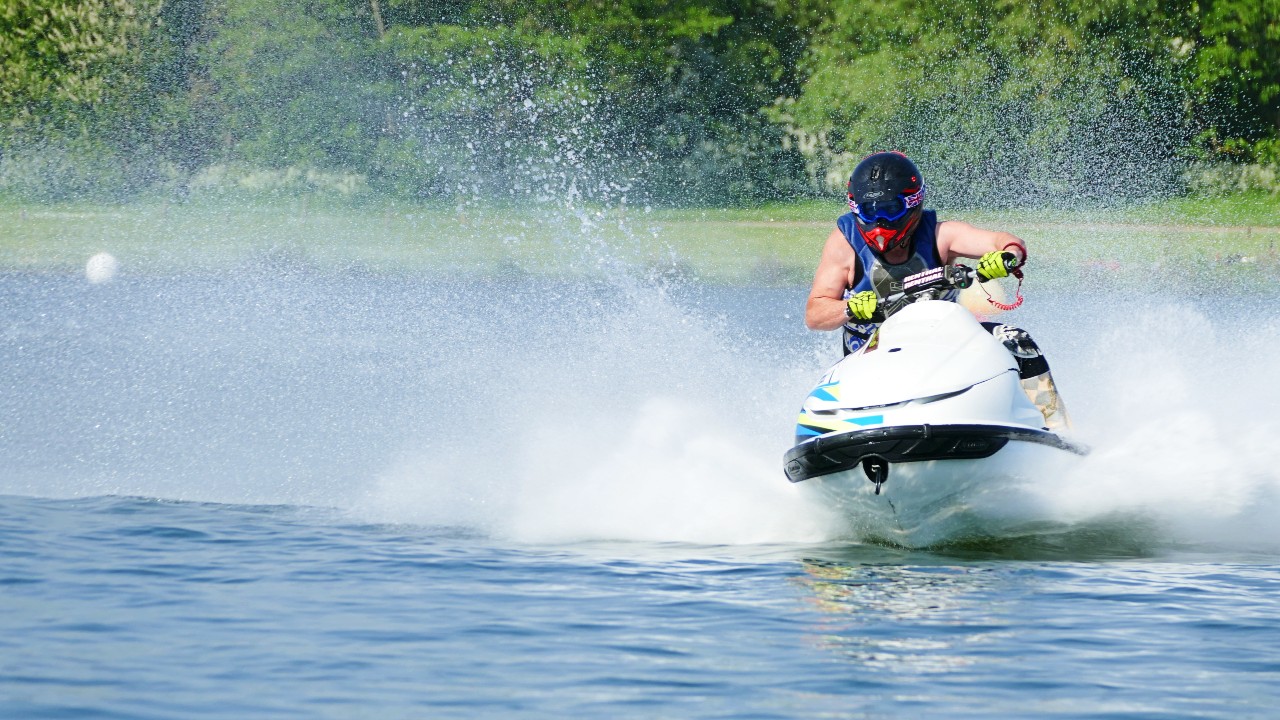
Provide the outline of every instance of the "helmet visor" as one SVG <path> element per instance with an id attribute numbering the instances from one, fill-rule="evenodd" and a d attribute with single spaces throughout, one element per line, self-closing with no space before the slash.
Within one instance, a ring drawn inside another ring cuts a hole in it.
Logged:
<path id="1" fill-rule="evenodd" d="M 922 202 L 925 194 L 925 188 L 923 185 L 913 193 L 899 195 L 881 200 L 879 199 L 858 203 L 851 196 L 849 202 L 850 207 L 859 220 L 865 224 L 873 224 L 878 221 L 895 222 L 901 219 L 912 209 L 919 206 Z"/>

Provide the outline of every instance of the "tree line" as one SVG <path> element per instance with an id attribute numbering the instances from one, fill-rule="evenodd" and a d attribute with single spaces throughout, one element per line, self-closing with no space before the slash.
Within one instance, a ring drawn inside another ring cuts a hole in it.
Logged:
<path id="1" fill-rule="evenodd" d="M 1180 191 L 1187 162 L 1280 162 L 1280 0 L 508 0 L 4 0 L 0 6 L 0 190 L 37 197 L 127 197 L 160 189 L 182 193 L 209 167 L 292 168 L 357 175 L 376 192 L 426 199 L 484 196 L 537 201 L 571 198 L 604 202 L 735 204 L 829 192 L 863 153 L 897 147 L 918 158 L 944 200 L 953 204 L 1025 204 L 1065 198 L 1107 201 Z"/>

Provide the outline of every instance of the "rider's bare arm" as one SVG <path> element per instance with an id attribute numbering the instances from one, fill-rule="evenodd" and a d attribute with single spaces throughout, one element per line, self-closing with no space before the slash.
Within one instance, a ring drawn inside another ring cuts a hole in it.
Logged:
<path id="1" fill-rule="evenodd" d="M 847 320 L 844 296 L 846 289 L 854 285 L 860 268 L 856 255 L 839 229 L 834 229 L 826 240 L 807 303 L 805 319 L 806 326 L 812 330 L 834 330 L 845 324 Z"/>
<path id="2" fill-rule="evenodd" d="M 1020 264 L 1026 259 L 1026 246 L 1024 241 L 1010 233 L 984 230 L 965 222 L 952 220 L 939 223 L 937 233 L 937 242 L 939 252 L 945 264 L 953 263 L 960 258 L 979 258 L 989 252 L 1006 250 L 1017 255 Z"/>

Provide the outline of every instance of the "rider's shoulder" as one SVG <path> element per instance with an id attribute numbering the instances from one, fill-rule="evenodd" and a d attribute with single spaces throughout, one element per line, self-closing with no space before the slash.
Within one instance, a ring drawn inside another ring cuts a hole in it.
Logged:
<path id="1" fill-rule="evenodd" d="M 846 235 L 840 228 L 834 228 L 825 241 L 825 246 L 828 251 L 835 251 L 842 255 L 847 251 L 849 254 L 853 254 L 853 249 L 850 244 Z"/>

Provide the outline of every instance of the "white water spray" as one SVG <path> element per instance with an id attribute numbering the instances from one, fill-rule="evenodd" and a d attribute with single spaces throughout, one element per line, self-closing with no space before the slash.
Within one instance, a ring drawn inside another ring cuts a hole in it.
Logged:
<path id="1" fill-rule="evenodd" d="M 837 353 L 836 338 L 799 329 L 803 289 L 694 288 L 682 296 L 646 283 L 523 283 L 525 313 L 513 317 L 505 285 L 417 282 L 374 277 L 330 278 L 302 275 L 225 278 L 210 284 L 195 278 L 113 285 L 79 298 L 83 285 L 65 285 L 66 301 L 36 279 L 7 293 L 10 389 L 0 400 L 8 423 L 0 436 L 9 465 L 0 492 L 48 496 L 141 495 L 193 501 L 308 504 L 340 508 L 363 520 L 449 526 L 518 542 L 567 542 L 591 539 L 718 543 L 808 542 L 847 537 L 825 508 L 812 507 L 780 473 L 799 401 Z M 1032 329 L 1048 353 L 1082 438 L 1095 452 L 1069 475 L 1045 478 L 1032 489 L 1038 516 L 1069 524 L 1132 518 L 1156 528 L 1160 542 L 1232 548 L 1280 547 L 1280 532 L 1271 519 L 1280 508 L 1280 481 L 1270 408 L 1280 402 L 1280 385 L 1269 371 L 1270 358 L 1280 351 L 1272 298 L 1258 297 L 1207 318 L 1192 300 L 1142 301 L 1121 316 L 1108 316 L 1113 300 L 1088 308 L 1033 295 L 1011 320 Z M 62 308 L 54 324 L 39 315 L 48 307 Z M 1075 320 L 1095 319 L 1086 333 Z"/>
<path id="2" fill-rule="evenodd" d="M 568 541 L 594 539 L 719 543 L 816 541 L 831 537 L 839 528 L 825 508 L 811 506 L 781 475 L 780 458 L 790 439 L 792 413 L 785 412 L 806 390 L 809 372 L 761 353 L 749 344 L 727 345 L 723 325 L 675 305 L 658 290 L 633 288 L 625 297 L 626 313 L 597 313 L 540 348 L 529 348 L 504 386 L 500 403 L 472 409 L 477 416 L 496 410 L 500 429 L 451 444 L 424 437 L 424 448 L 383 474 L 358 511 L 397 521 L 469 526 L 497 536 L 526 541 Z"/>
<path id="3" fill-rule="evenodd" d="M 1071 475 L 1038 486 L 1044 500 L 1062 520 L 1077 522 L 1117 517 L 1151 521 L 1167 541 L 1199 545 L 1280 548 L 1280 528 L 1273 520 L 1280 508 L 1280 452 L 1274 442 L 1280 423 L 1268 409 L 1280 401 L 1280 387 L 1269 367 L 1280 346 L 1274 320 L 1241 317 L 1224 324 L 1199 313 L 1193 304 L 1169 304 L 1111 321 L 1073 364 L 1067 386 L 1080 429 L 1096 449 Z"/>

